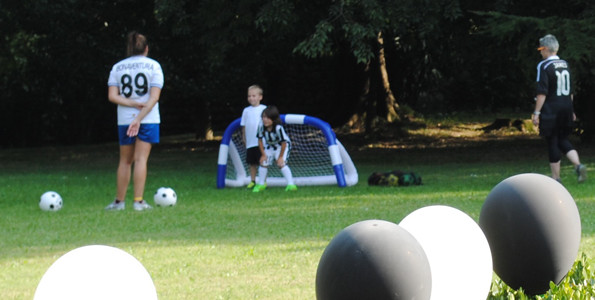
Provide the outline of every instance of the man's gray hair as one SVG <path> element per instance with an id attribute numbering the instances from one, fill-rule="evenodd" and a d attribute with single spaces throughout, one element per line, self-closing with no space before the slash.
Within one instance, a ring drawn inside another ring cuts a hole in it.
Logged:
<path id="1" fill-rule="evenodd" d="M 558 41 L 555 36 L 551 35 L 552 34 L 547 34 L 547 35 L 539 39 L 540 46 L 546 47 L 549 51 L 553 52 L 557 52 L 559 49 L 559 45 Z"/>

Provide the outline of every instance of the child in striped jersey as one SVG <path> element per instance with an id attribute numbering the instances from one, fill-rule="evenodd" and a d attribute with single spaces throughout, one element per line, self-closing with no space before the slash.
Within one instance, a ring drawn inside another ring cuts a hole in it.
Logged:
<path id="1" fill-rule="evenodd" d="M 262 111 L 262 122 L 257 132 L 257 136 L 259 143 L 259 148 L 261 153 L 260 164 L 258 171 L 258 184 L 254 187 L 253 192 L 260 192 L 266 188 L 265 180 L 268 171 L 268 167 L 274 163 L 279 167 L 281 172 L 287 181 L 286 191 L 296 191 L 297 187 L 294 183 L 292 174 L 290 168 L 286 164 L 289 153 L 291 142 L 282 125 L 278 109 L 274 106 L 269 106 Z"/>

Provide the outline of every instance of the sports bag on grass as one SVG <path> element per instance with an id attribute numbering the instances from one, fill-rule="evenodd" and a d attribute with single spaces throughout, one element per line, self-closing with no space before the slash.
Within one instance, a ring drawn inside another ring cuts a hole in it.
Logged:
<path id="1" fill-rule="evenodd" d="M 422 185 L 422 178 L 417 174 L 413 172 L 405 172 L 398 170 L 384 173 L 379 172 L 375 172 L 370 175 L 368 179 L 368 185 L 391 186 L 399 186 Z"/>

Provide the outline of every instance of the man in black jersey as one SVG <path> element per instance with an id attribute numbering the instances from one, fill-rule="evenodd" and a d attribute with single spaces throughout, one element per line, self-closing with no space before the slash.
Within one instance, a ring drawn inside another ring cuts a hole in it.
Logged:
<path id="1" fill-rule="evenodd" d="M 570 69 L 567 62 L 559 58 L 557 54 L 559 47 L 557 39 L 553 35 L 549 34 L 539 39 L 540 46 L 538 49 L 543 59 L 537 66 L 536 104 L 532 119 L 533 123 L 539 126 L 540 135 L 544 137 L 548 145 L 549 160 L 552 176 L 555 180 L 560 181 L 560 163 L 562 154 L 566 155 L 575 168 L 579 183 L 585 181 L 587 169 L 580 161 L 578 153 L 568 139 L 572 129 L 575 116 L 573 111 Z"/>

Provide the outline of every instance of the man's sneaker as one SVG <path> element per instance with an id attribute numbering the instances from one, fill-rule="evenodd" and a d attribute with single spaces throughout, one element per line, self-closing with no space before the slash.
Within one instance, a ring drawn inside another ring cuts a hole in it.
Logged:
<path id="1" fill-rule="evenodd" d="M 266 184 L 264 185 L 256 184 L 253 189 L 252 192 L 257 192 L 264 191 L 266 188 Z"/>
<path id="2" fill-rule="evenodd" d="M 134 210 L 139 211 L 148 210 L 153 208 L 144 200 L 141 201 L 135 201 L 133 205 Z"/>
<path id="3" fill-rule="evenodd" d="M 587 169 L 585 165 L 581 164 L 580 164 L 576 167 L 576 171 L 578 182 L 580 183 L 584 182 L 587 178 Z"/>
<path id="4" fill-rule="evenodd" d="M 120 210 L 124 210 L 125 208 L 125 202 L 121 201 L 122 202 L 116 202 L 116 200 L 115 200 L 107 206 L 106 205 L 105 210 L 113 210 L 117 211 Z"/>
<path id="5" fill-rule="evenodd" d="M 251 181 L 247 186 L 246 188 L 249 189 L 253 189 L 255 185 L 256 185 L 254 181 Z"/>
<path id="6" fill-rule="evenodd" d="M 297 191 L 297 186 L 295 185 L 287 185 L 286 189 L 284 190 L 287 191 Z"/>

